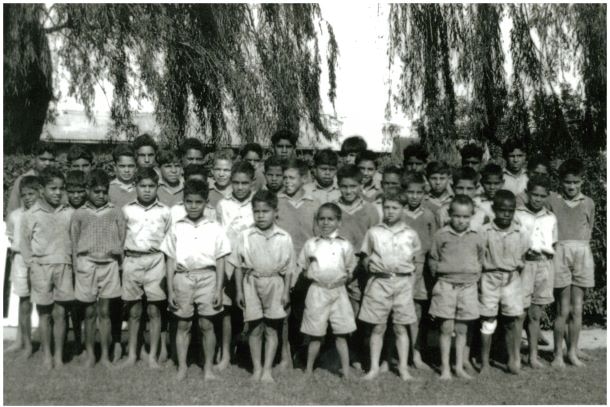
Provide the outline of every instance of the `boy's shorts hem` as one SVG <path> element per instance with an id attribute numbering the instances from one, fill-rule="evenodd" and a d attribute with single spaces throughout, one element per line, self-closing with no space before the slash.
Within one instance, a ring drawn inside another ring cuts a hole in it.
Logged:
<path id="1" fill-rule="evenodd" d="M 373 324 L 386 324 L 391 311 L 392 314 L 392 322 L 396 324 L 405 325 L 415 323 L 417 319 L 412 293 L 412 288 L 413 277 L 409 275 L 404 276 L 396 276 L 389 278 L 374 277 L 370 278 L 365 289 L 361 307 L 359 312 L 358 319 L 365 322 Z"/>
<path id="2" fill-rule="evenodd" d="M 265 277 L 246 276 L 243 280 L 243 288 L 245 305 L 244 316 L 244 322 L 253 321 L 261 319 L 284 319 L 287 315 L 281 303 L 284 289 L 284 281 L 282 276 L 278 274 Z"/>
<path id="3" fill-rule="evenodd" d="M 425 263 L 416 262 L 415 265 L 415 272 L 412 277 L 413 279 L 413 300 L 428 300 L 430 297 L 431 281 L 431 276 L 427 267 Z"/>
<path id="4" fill-rule="evenodd" d="M 557 244 L 554 260 L 555 271 L 554 288 L 563 288 L 572 285 L 584 288 L 592 288 L 595 286 L 594 271 L 595 265 L 590 245 L 588 241 L 562 241 Z"/>
<path id="5" fill-rule="evenodd" d="M 444 280 L 438 280 L 433 288 L 430 303 L 429 314 L 434 317 L 450 320 L 459 320 L 468 321 L 478 319 L 480 315 L 478 302 L 477 285 L 475 282 L 469 283 L 451 283 Z"/>
<path id="6" fill-rule="evenodd" d="M 12 290 L 14 294 L 21 298 L 28 297 L 31 295 L 31 291 L 27 265 L 25 263 L 20 253 L 16 253 L 13 257 L 11 264 L 10 276 L 10 280 L 12 284 Z"/>
<path id="7" fill-rule="evenodd" d="M 45 306 L 46 305 L 51 305 L 56 302 L 68 302 L 74 300 L 73 278 L 72 267 L 70 264 L 40 264 L 33 268 L 30 268 L 31 294 L 31 302 L 37 305 Z"/>
<path id="8" fill-rule="evenodd" d="M 173 314 L 181 318 L 189 318 L 195 315 L 195 305 L 197 305 L 197 314 L 204 317 L 213 316 L 223 311 L 223 307 L 215 308 L 212 306 L 216 289 L 216 272 L 203 271 L 201 272 L 186 272 L 174 274 L 173 283 L 173 287 L 177 309 L 173 311 Z"/>
<path id="9" fill-rule="evenodd" d="M 121 297 L 122 291 L 120 279 L 118 262 L 116 260 L 104 261 L 100 261 L 84 256 L 78 256 L 77 261 L 75 275 L 75 299 L 82 302 L 95 302 L 98 298 L 103 299 L 107 299 Z"/>
<path id="10" fill-rule="evenodd" d="M 500 313 L 504 316 L 512 317 L 522 315 L 523 313 L 523 293 L 521 283 L 521 278 L 519 272 L 515 270 L 510 272 L 500 271 L 493 271 L 483 272 L 480 281 L 480 292 L 479 299 L 480 307 L 479 312 L 481 316 L 490 317 L 496 316 Z"/>
<path id="11" fill-rule="evenodd" d="M 521 280 L 523 292 L 523 308 L 529 308 L 532 304 L 537 305 L 547 305 L 554 302 L 553 292 L 554 278 L 554 274 L 553 270 L 554 266 L 552 259 L 546 259 L 535 261 L 526 261 L 525 266 L 521 273 Z"/>
<path id="12" fill-rule="evenodd" d="M 356 324 L 351 304 L 345 286 L 329 289 L 321 286 L 313 282 L 309 289 L 305 301 L 305 308 L 301 325 L 301 332 L 311 336 L 325 336 L 329 322 L 334 334 L 345 334 L 350 333 L 356 330 Z"/>
<path id="13" fill-rule="evenodd" d="M 165 283 L 165 262 L 163 253 L 158 252 L 137 257 L 126 256 L 123 263 L 122 299 L 126 301 L 136 301 L 141 299 L 145 294 L 148 301 L 164 301 L 167 297 L 164 289 Z"/>

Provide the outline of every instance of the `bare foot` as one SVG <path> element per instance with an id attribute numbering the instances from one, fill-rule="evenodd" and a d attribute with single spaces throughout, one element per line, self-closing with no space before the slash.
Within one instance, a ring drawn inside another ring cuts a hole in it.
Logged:
<path id="1" fill-rule="evenodd" d="M 441 372 L 440 379 L 443 380 L 451 380 L 452 378 L 450 370 L 444 370 Z"/>
<path id="2" fill-rule="evenodd" d="M 463 369 L 465 370 L 472 371 L 476 371 L 474 367 L 470 361 L 469 360 L 465 360 L 463 363 Z"/>
<path id="3" fill-rule="evenodd" d="M 59 369 L 63 368 L 64 364 L 62 358 L 62 357 L 55 356 L 54 359 L 53 363 L 55 368 L 58 369 Z"/>
<path id="4" fill-rule="evenodd" d="M 170 358 L 169 357 L 165 363 L 165 368 L 172 368 L 176 366 L 173 359 Z"/>
<path id="5" fill-rule="evenodd" d="M 116 365 L 113 365 L 111 361 L 110 360 L 106 358 L 107 359 L 101 359 L 100 362 L 101 365 L 108 369 L 112 369 L 110 370 L 116 369 Z"/>
<path id="6" fill-rule="evenodd" d="M 263 371 L 263 373 L 261 377 L 261 382 L 270 384 L 275 383 L 275 381 L 272 376 L 271 373 L 271 371 Z"/>
<path id="7" fill-rule="evenodd" d="M 404 381 L 408 381 L 413 379 L 413 378 L 409 373 L 407 368 L 400 368 L 398 369 L 400 378 Z"/>
<path id="8" fill-rule="evenodd" d="M 53 360 L 51 356 L 50 355 L 46 355 L 44 356 L 43 357 L 43 367 L 48 370 L 54 369 L 53 368 Z"/>
<path id="9" fill-rule="evenodd" d="M 204 371 L 204 381 L 209 381 L 218 379 L 216 378 L 218 377 L 214 375 L 212 371 L 213 370 L 208 370 L 210 371 Z"/>
<path id="10" fill-rule="evenodd" d="M 530 367 L 533 369 L 540 369 L 545 367 L 545 365 L 541 362 L 540 362 L 538 358 L 534 358 L 530 357 L 528 362 L 529 362 Z"/>
<path id="11" fill-rule="evenodd" d="M 555 356 L 551 364 L 552 367 L 557 368 L 565 368 L 565 363 L 562 356 L 561 357 L 557 356 Z"/>
<path id="12" fill-rule="evenodd" d="M 32 355 L 32 346 L 30 345 L 26 345 L 23 350 L 23 351 L 19 356 L 20 359 L 29 359 Z"/>
<path id="13" fill-rule="evenodd" d="M 416 369 L 423 370 L 430 370 L 430 367 L 426 364 L 423 361 L 419 352 L 418 352 L 413 355 L 413 365 Z"/>
<path id="14" fill-rule="evenodd" d="M 362 366 L 360 362 L 353 362 L 352 365 L 353 368 L 359 371 L 363 371 Z"/>
<path id="15" fill-rule="evenodd" d="M 574 366 L 579 367 L 585 367 L 586 365 L 579 359 L 577 354 L 568 354 L 568 362 Z"/>
<path id="16" fill-rule="evenodd" d="M 122 355 L 122 347 L 120 343 L 115 343 L 113 347 L 113 359 L 112 359 L 115 363 L 121 359 Z"/>
<path id="17" fill-rule="evenodd" d="M 157 370 L 157 369 L 161 369 L 161 367 L 155 358 L 151 357 L 150 356 L 148 363 L 149 368 Z"/>
<path id="18" fill-rule="evenodd" d="M 4 349 L 4 353 L 13 353 L 18 351 L 21 349 L 22 349 L 21 343 L 14 341 L 9 347 Z"/>
<path id="19" fill-rule="evenodd" d="M 252 375 L 251 377 L 251 381 L 260 381 L 261 379 L 262 373 L 262 369 L 258 369 L 260 370 L 254 370 Z"/>
<path id="20" fill-rule="evenodd" d="M 140 359 L 143 360 L 147 359 L 150 356 L 143 345 L 140 351 Z"/>
<path id="21" fill-rule="evenodd" d="M 491 366 L 487 363 L 483 364 L 482 363 L 479 370 L 479 374 L 485 374 L 489 371 L 490 367 Z"/>
<path id="22" fill-rule="evenodd" d="M 350 369 L 344 370 L 343 368 L 339 368 L 341 369 L 339 370 L 343 379 L 350 379 L 352 376 L 350 372 Z"/>
<path id="23" fill-rule="evenodd" d="M 167 361 L 168 357 L 166 346 L 162 345 L 161 348 L 158 360 L 160 364 L 161 363 L 165 363 Z"/>
<path id="24" fill-rule="evenodd" d="M 228 357 L 226 358 L 222 358 L 220 362 L 218 364 L 214 365 L 214 368 L 219 371 L 225 370 L 229 365 L 229 359 Z"/>
<path id="25" fill-rule="evenodd" d="M 120 368 L 124 368 L 134 366 L 136 362 L 136 357 L 134 356 L 128 356 L 128 357 L 124 362 L 119 365 Z"/>
<path id="26" fill-rule="evenodd" d="M 389 372 L 389 363 L 387 361 L 383 361 L 380 366 L 379 371 L 380 373 L 384 373 Z"/>
<path id="27" fill-rule="evenodd" d="M 364 380 L 372 380 L 376 378 L 379 374 L 380 373 L 379 369 L 371 369 L 366 375 L 361 378 Z"/>
<path id="28" fill-rule="evenodd" d="M 514 363 L 509 363 L 507 364 L 507 368 L 508 372 L 512 374 L 517 375 L 520 373 L 520 369 L 519 364 L 518 365 L 515 361 Z"/>
<path id="29" fill-rule="evenodd" d="M 176 378 L 177 381 L 181 381 L 185 379 L 187 375 L 187 367 L 185 366 L 186 367 L 181 367 L 179 368 L 177 373 Z"/>
<path id="30" fill-rule="evenodd" d="M 281 370 L 289 369 L 293 369 L 293 363 L 291 359 L 282 359 L 278 365 L 277 367 Z"/>
<path id="31" fill-rule="evenodd" d="M 95 365 L 95 357 L 92 357 L 88 356 L 82 360 L 82 366 L 89 369 L 94 367 Z"/>
<path id="32" fill-rule="evenodd" d="M 472 376 L 471 376 L 463 369 L 456 368 L 455 372 L 456 376 L 460 377 L 460 378 L 468 380 L 472 379 Z"/>

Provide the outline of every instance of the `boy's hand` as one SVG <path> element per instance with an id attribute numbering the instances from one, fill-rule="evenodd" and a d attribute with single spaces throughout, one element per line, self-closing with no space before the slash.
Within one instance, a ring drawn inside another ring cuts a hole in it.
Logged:
<path id="1" fill-rule="evenodd" d="M 215 308 L 216 309 L 221 307 L 222 305 L 222 292 L 219 292 L 217 291 L 214 296 L 213 303 L 213 308 Z"/>
<path id="2" fill-rule="evenodd" d="M 170 290 L 168 290 L 168 308 L 171 310 L 177 310 L 178 308 L 175 298 L 175 294 Z"/>
<path id="3" fill-rule="evenodd" d="M 281 301 L 283 308 L 287 308 L 290 302 L 289 290 L 285 290 L 282 296 Z"/>
<path id="4" fill-rule="evenodd" d="M 237 291 L 236 295 L 236 299 L 238 307 L 243 310 L 245 310 L 245 301 L 243 293 L 241 291 Z"/>

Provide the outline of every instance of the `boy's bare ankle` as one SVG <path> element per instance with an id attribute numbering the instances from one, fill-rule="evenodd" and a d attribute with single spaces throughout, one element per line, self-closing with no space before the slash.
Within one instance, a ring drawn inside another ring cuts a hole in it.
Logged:
<path id="1" fill-rule="evenodd" d="M 275 383 L 275 381 L 273 378 L 270 370 L 263 370 L 260 380 L 261 382 L 266 383 Z"/>
<path id="2" fill-rule="evenodd" d="M 367 374 L 361 379 L 366 380 L 372 380 L 376 378 L 379 374 L 380 373 L 380 369 L 377 367 L 373 368 L 371 368 Z"/>
<path id="3" fill-rule="evenodd" d="M 180 366 L 176 375 L 176 379 L 177 381 L 181 381 L 185 379 L 187 375 L 187 367 L 185 366 Z"/>
<path id="4" fill-rule="evenodd" d="M 440 379 L 443 380 L 451 380 L 452 378 L 451 372 L 450 369 L 443 369 L 441 372 Z"/>
<path id="5" fill-rule="evenodd" d="M 468 380 L 472 379 L 472 375 L 471 377 L 463 368 L 456 368 L 455 371 L 456 376 Z"/>

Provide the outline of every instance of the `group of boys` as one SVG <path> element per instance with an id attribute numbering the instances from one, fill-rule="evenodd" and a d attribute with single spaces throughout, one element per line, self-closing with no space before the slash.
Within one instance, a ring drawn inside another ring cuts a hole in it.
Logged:
<path id="1" fill-rule="evenodd" d="M 560 193 L 550 192 L 550 164 L 539 156 L 526 161 L 525 145 L 511 140 L 504 145 L 505 169 L 491 162 L 482 167 L 483 149 L 471 143 L 461 150 L 462 167 L 454 171 L 444 162 L 430 161 L 424 146 L 415 143 L 404 150 L 403 168 L 388 166 L 378 172 L 377 159 L 360 136 L 346 139 L 339 155 L 329 149 L 316 152 L 312 169 L 294 154 L 298 136 L 288 131 L 277 131 L 272 138 L 273 155 L 265 160 L 263 149 L 257 143 L 245 144 L 237 161 L 228 150 L 214 152 L 210 175 L 203 163 L 208 152 L 197 139 L 187 139 L 180 150 L 159 149 L 150 135 L 139 136 L 132 145 L 118 145 L 113 153 L 115 179 L 94 166 L 92 154 L 77 145 L 69 150 L 67 175 L 54 168 L 54 146 L 41 142 L 35 154 L 33 169 L 17 180 L 8 203 L 8 230 L 13 252 L 11 277 L 15 293 L 20 297 L 18 341 L 10 348 L 31 354 L 31 303 L 37 304 L 44 365 L 49 368 L 62 366 L 67 311 L 71 314 L 76 342 L 80 343 L 81 324 L 84 318 L 86 366 L 95 365 L 94 344 L 97 318 L 101 347 L 100 363 L 109 366 L 122 356 L 121 335 L 122 310 L 128 315 L 128 351 L 122 366 L 133 366 L 139 354 L 154 369 L 169 356 L 177 361 L 179 380 L 186 378 L 188 353 L 193 323 L 200 329 L 204 356 L 204 379 L 213 379 L 214 357 L 220 370 L 228 366 L 235 351 L 234 318 L 238 313 L 248 338 L 254 379 L 272 383 L 272 368 L 278 352 L 281 366 L 287 367 L 306 345 L 306 373 L 311 374 L 330 324 L 345 377 L 350 376 L 350 367 L 368 366 L 367 380 L 388 369 L 397 353 L 397 371 L 403 380 L 410 379 L 409 360 L 415 368 L 426 368 L 422 356 L 433 321 L 440 329 L 441 379 L 451 379 L 450 359 L 451 343 L 455 336 L 455 375 L 468 379 L 478 355 L 480 373 L 488 369 L 492 337 L 501 316 L 508 358 L 507 371 L 519 373 L 521 334 L 526 317 L 530 367 L 543 367 L 537 352 L 543 307 L 556 301 L 554 366 L 564 366 L 564 337 L 568 345 L 567 358 L 573 365 L 582 366 L 578 346 L 584 291 L 594 285 L 593 260 L 589 243 L 594 220 L 594 202 L 582 194 L 583 163 L 569 158 L 559 168 Z M 147 320 L 150 348 L 138 352 Z M 470 348 L 479 339 L 480 353 L 471 357 Z M 480 322 L 480 336 L 475 335 L 475 322 Z"/>

